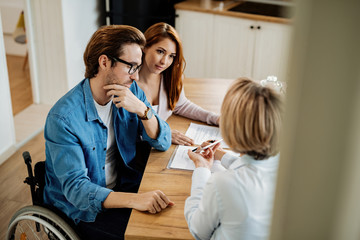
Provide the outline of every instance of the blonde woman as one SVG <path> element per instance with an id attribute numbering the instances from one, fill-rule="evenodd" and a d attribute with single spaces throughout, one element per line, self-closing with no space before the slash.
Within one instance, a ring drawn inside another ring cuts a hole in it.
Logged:
<path id="1" fill-rule="evenodd" d="M 213 125 L 218 125 L 219 121 L 219 115 L 205 110 L 192 102 L 186 98 L 183 88 L 183 73 L 185 66 L 185 62 L 182 48 L 182 44 L 177 32 L 172 26 L 166 23 L 161 22 L 153 25 L 146 30 L 144 34 L 146 39 L 146 44 L 144 50 L 144 54 L 142 67 L 139 73 L 139 78 L 138 85 L 142 88 L 146 95 L 147 99 L 156 113 L 165 121 L 172 115 L 172 113 L 195 120 L 201 121 Z M 192 139 L 188 137 L 176 130 L 172 130 L 172 144 L 191 145 L 194 143 Z"/>
<path id="2" fill-rule="evenodd" d="M 208 148 L 202 153 L 188 152 L 189 157 L 194 161 L 196 168 L 193 173 L 192 180 L 191 195 L 185 202 L 185 216 L 191 233 L 197 239 L 235 239 L 258 240 L 267 239 L 270 225 L 279 155 L 278 150 L 278 141 L 281 122 L 281 97 L 273 90 L 246 78 L 236 80 L 228 92 L 224 99 L 221 110 L 220 128 L 224 140 L 234 152 L 240 153 L 240 157 L 236 157 L 222 150 L 218 144 L 212 148 Z M 221 160 L 222 165 L 228 170 L 211 174 L 210 169 L 214 160 Z"/>

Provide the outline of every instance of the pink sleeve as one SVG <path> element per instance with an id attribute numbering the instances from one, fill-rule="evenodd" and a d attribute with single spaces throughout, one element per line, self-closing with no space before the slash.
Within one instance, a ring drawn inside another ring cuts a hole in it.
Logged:
<path id="1" fill-rule="evenodd" d="M 189 118 L 195 120 L 205 122 L 208 124 L 213 125 L 217 125 L 217 120 L 219 117 L 219 115 L 206 110 L 188 100 L 185 95 L 184 90 L 185 89 L 182 89 L 179 100 L 177 103 L 173 112 L 178 115 Z"/>

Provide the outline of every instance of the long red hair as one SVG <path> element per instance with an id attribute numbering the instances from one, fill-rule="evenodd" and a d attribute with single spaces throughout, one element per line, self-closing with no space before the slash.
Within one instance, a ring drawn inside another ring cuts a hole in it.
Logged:
<path id="1" fill-rule="evenodd" d="M 185 60 L 183 54 L 182 44 L 179 36 L 175 29 L 170 25 L 164 22 L 160 22 L 155 24 L 151 26 L 146 30 L 144 34 L 146 39 L 146 43 L 145 48 L 150 47 L 165 38 L 169 38 L 175 43 L 176 47 L 176 55 L 173 62 L 167 69 L 163 71 L 164 82 L 168 100 L 168 107 L 173 111 L 179 99 L 183 84 L 182 80 L 182 76 L 185 68 Z"/>

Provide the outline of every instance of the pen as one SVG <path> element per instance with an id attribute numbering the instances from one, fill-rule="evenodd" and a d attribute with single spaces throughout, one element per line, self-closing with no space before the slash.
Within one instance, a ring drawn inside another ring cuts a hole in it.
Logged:
<path id="1" fill-rule="evenodd" d="M 204 150 L 215 145 L 220 142 L 224 140 L 222 139 L 216 141 L 215 140 L 209 141 L 212 143 L 204 147 L 200 147 L 201 150 Z M 194 149 L 191 151 L 193 152 L 197 151 L 199 147 L 198 147 Z"/>

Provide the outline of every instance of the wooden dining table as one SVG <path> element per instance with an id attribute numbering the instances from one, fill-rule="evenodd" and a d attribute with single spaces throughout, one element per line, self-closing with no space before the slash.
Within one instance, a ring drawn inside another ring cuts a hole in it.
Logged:
<path id="1" fill-rule="evenodd" d="M 160 190 L 166 194 L 176 205 L 168 207 L 159 213 L 155 214 L 133 210 L 132 211 L 125 234 L 125 239 L 194 239 L 190 233 L 184 215 L 184 210 L 185 200 L 190 196 L 192 171 L 173 169 L 167 169 L 169 161 L 177 145 L 172 145 L 167 151 L 161 152 L 153 149 L 150 154 L 139 189 L 139 193 L 142 193 L 155 190 Z M 235 79 L 212 79 L 184 78 L 184 89 L 186 97 L 193 102 L 207 110 L 217 113 L 220 113 L 222 101 L 229 87 Z M 172 115 L 167 121 L 170 127 L 179 131 L 185 133 L 191 122 L 202 124 L 206 124 L 176 115 Z"/>

